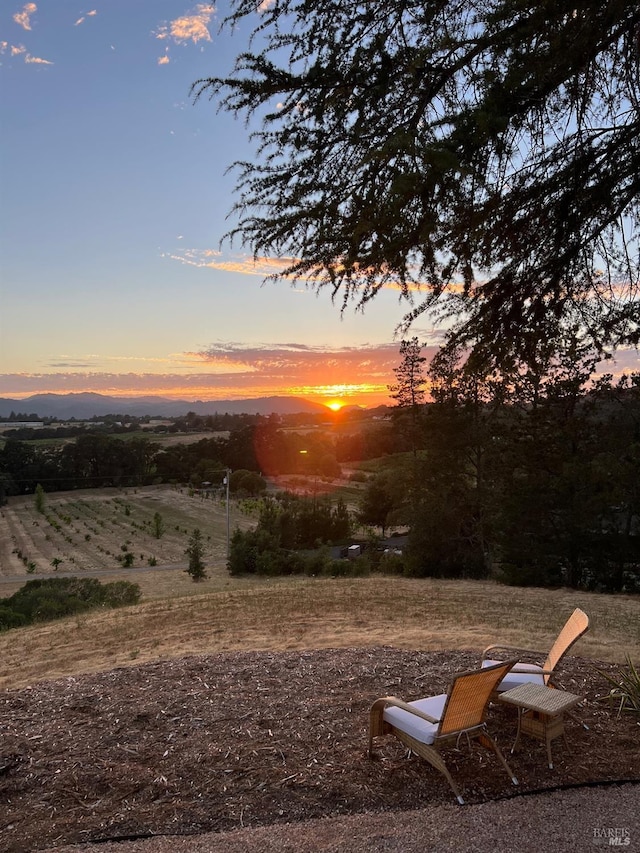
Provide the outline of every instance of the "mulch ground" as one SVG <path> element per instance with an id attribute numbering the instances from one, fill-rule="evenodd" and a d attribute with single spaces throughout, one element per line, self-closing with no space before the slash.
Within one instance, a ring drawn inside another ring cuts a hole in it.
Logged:
<path id="1" fill-rule="evenodd" d="M 37 850 L 74 843 L 200 833 L 339 815 L 420 808 L 426 804 L 454 801 L 446 779 L 391 738 L 378 739 L 376 760 L 367 757 L 368 708 L 376 697 L 392 694 L 408 700 L 445 691 L 453 673 L 479 665 L 476 652 L 416 652 L 387 647 L 270 653 L 229 653 L 167 661 L 37 684 L 30 688 L 0 692 L 0 848 L 8 853 Z M 497 705 L 490 709 L 489 724 L 521 784 L 514 788 L 493 754 L 477 746 L 446 750 L 445 758 L 468 803 L 477 803 L 547 789 L 602 781 L 640 779 L 640 730 L 637 718 L 599 700 L 610 688 L 597 669 L 614 672 L 618 666 L 569 657 L 559 671 L 558 685 L 587 699 L 577 713 L 588 729 L 571 720 L 566 723 L 570 752 L 561 738 L 553 743 L 554 770 L 548 769 L 544 745 L 525 737 L 516 755 L 508 755 L 516 731 L 516 710 Z"/>

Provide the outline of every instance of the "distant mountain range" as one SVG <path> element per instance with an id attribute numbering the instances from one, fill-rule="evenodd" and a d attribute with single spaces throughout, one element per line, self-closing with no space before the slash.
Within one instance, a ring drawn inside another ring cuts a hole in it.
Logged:
<path id="1" fill-rule="evenodd" d="M 170 399 L 157 396 L 118 397 L 89 393 L 72 393 L 68 394 L 40 394 L 19 400 L 0 398 L 0 420 L 7 420 L 11 413 L 36 414 L 39 418 L 80 419 L 122 414 L 136 416 L 180 417 L 192 412 L 202 416 L 220 414 L 273 414 L 321 413 L 328 411 L 324 405 L 295 397 L 275 396 L 251 399 L 215 401 L 187 401 Z"/>

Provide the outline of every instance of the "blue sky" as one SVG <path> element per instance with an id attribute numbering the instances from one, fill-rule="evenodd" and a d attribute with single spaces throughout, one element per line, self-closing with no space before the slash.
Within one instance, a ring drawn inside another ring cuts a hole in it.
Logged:
<path id="1" fill-rule="evenodd" d="M 1 235 L 0 396 L 22 397 L 36 393 L 91 391 L 113 394 L 156 394 L 193 399 L 222 399 L 290 393 L 328 402 L 336 397 L 366 405 L 389 401 L 386 388 L 399 361 L 399 342 L 393 333 L 404 312 L 394 292 L 382 293 L 364 314 L 347 311 L 342 318 L 328 296 L 283 284 L 261 284 L 270 262 L 255 265 L 238 246 L 218 248 L 233 201 L 233 175 L 224 174 L 231 161 L 253 153 L 244 124 L 220 113 L 205 99 L 193 105 L 189 87 L 198 78 L 229 73 L 246 34 L 218 34 L 221 10 L 177 0 L 105 0 L 93 6 L 70 0 L 43 0 L 27 4 L 3 0 L 0 16 L 0 231 Z M 414 333 L 424 338 L 429 330 L 416 328 Z"/>

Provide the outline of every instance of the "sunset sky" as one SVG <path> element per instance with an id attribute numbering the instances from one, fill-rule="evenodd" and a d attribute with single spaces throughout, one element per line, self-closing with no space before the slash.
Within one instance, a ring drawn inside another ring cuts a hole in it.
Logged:
<path id="1" fill-rule="evenodd" d="M 85 7 L 77 0 L 43 0 L 27 3 L 2 0 L 0 16 L 0 397 L 22 398 L 36 393 L 89 391 L 117 395 L 155 394 L 182 399 L 227 399 L 292 394 L 328 404 L 336 400 L 368 406 L 390 402 L 387 388 L 399 363 L 400 340 L 393 336 L 406 308 L 392 289 L 381 292 L 364 314 L 348 309 L 342 316 L 327 294 L 281 284 L 261 284 L 265 273 L 286 265 L 275 258 L 254 263 L 239 246 L 219 248 L 219 240 L 234 221 L 225 219 L 233 203 L 234 176 L 224 173 L 233 160 L 253 156 L 247 129 L 205 99 L 193 105 L 189 88 L 198 78 L 229 74 L 236 54 L 245 49 L 247 32 L 219 35 L 220 14 L 209 5 L 173 0 L 99 0 Z M 419 324 L 410 333 L 431 346 L 439 341 L 437 330 Z M 628 353 L 617 366 L 639 370 L 638 353 Z"/>
<path id="2" fill-rule="evenodd" d="M 219 15 L 207 5 L 171 0 L 104 0 L 91 7 L 72 0 L 44 0 L 24 4 L 3 0 L 0 16 L 0 112 L 1 214 L 0 396 L 20 398 L 37 393 L 90 391 L 119 395 L 157 394 L 190 399 L 229 399 L 290 393 L 327 404 L 336 399 L 368 406 L 390 402 L 387 389 L 399 360 L 399 341 L 393 334 L 405 311 L 392 290 L 381 294 L 364 314 L 349 309 L 342 317 L 327 295 L 281 283 L 262 285 L 263 275 L 277 265 L 277 259 L 256 264 L 238 247 L 219 249 L 219 239 L 228 228 L 234 178 L 224 172 L 232 160 L 252 154 L 245 125 L 221 114 L 206 100 L 193 105 L 189 88 L 197 78 L 227 73 L 244 44 L 243 33 L 218 35 Z M 416 327 L 412 334 L 436 341 L 432 329 Z"/>

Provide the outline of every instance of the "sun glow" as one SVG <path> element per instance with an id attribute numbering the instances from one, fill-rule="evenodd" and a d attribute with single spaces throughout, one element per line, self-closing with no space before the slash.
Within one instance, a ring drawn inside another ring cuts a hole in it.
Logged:
<path id="1" fill-rule="evenodd" d="M 337 400 L 333 400 L 335 401 L 332 401 L 327 404 L 328 406 L 332 411 L 337 412 L 344 406 L 344 402 Z"/>

